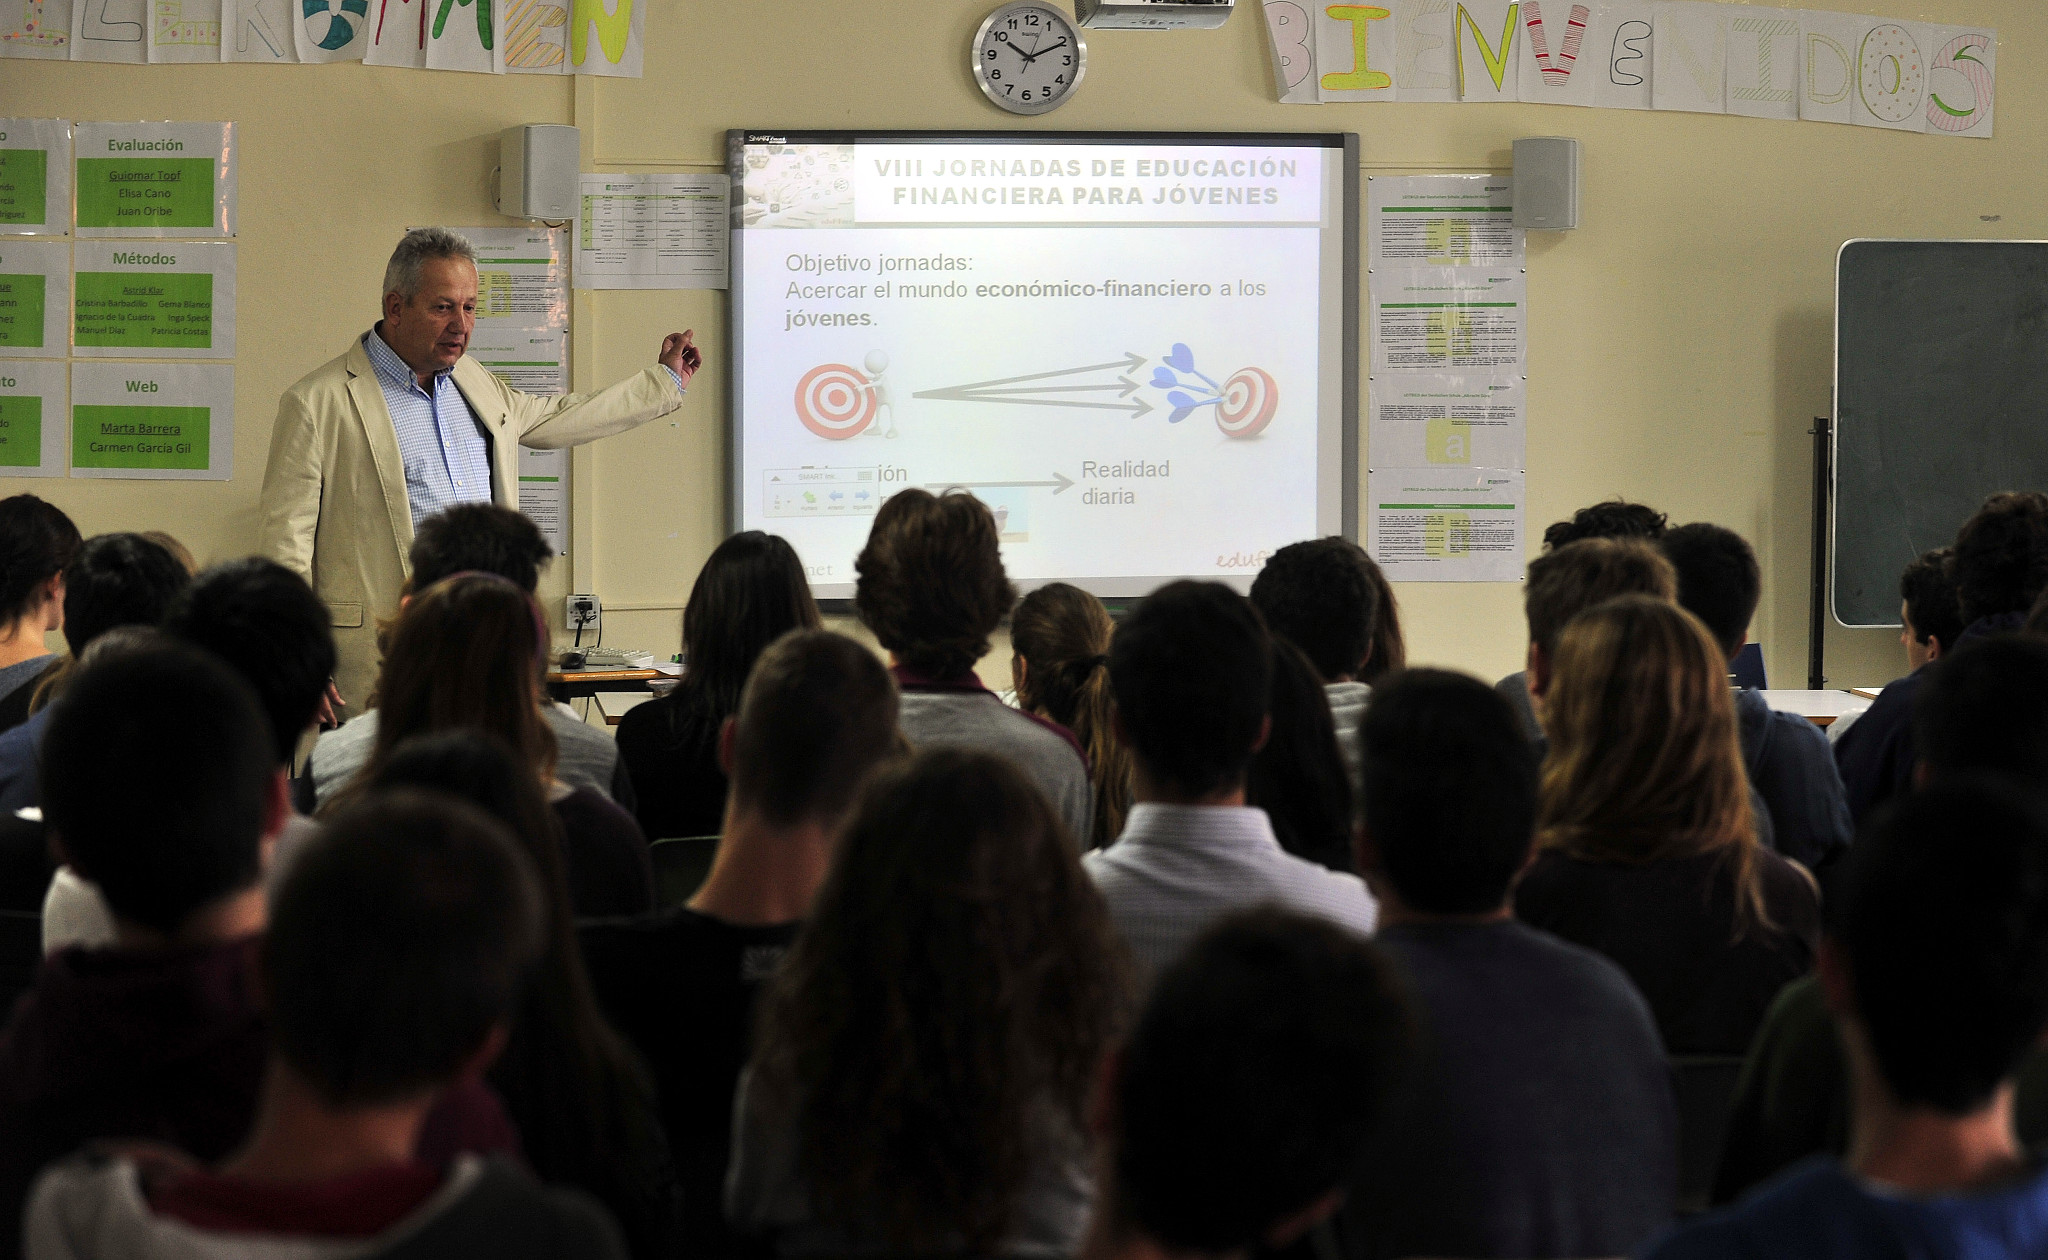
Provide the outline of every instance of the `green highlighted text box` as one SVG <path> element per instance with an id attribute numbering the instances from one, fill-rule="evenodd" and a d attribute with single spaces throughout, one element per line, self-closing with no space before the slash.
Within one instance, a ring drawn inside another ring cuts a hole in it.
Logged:
<path id="1" fill-rule="evenodd" d="M 130 272 L 80 272 L 76 273 L 74 307 L 75 343 L 82 347 L 121 347 L 146 351 L 166 349 L 207 349 L 213 346 L 213 277 L 212 273 Z"/>
<path id="2" fill-rule="evenodd" d="M 216 223 L 213 182 L 214 162 L 209 158 L 81 158 L 77 160 L 77 225 L 81 228 L 210 228 Z"/>
<path id="3" fill-rule="evenodd" d="M 42 274 L 0 274 L 0 347 L 40 348 L 44 346 L 46 276 Z"/>
<path id="4" fill-rule="evenodd" d="M 0 224 L 46 224 L 47 151 L 43 149 L 0 148 Z"/>
<path id="5" fill-rule="evenodd" d="M 34 395 L 0 396 L 0 467 L 39 467 L 42 463 L 42 397 Z"/>
<path id="6" fill-rule="evenodd" d="M 101 405 L 76 405 L 73 409 L 73 467 L 85 469 L 138 469 L 207 470 L 210 465 L 210 409 L 205 407 Z"/>

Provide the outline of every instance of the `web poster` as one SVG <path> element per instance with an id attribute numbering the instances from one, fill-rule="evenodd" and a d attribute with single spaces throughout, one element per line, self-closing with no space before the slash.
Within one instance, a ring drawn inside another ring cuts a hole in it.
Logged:
<path id="1" fill-rule="evenodd" d="M 72 279 L 71 248 L 69 242 L 32 240 L 16 237 L 0 237 L 0 356 L 63 358 L 66 354 L 70 336 Z"/>
<path id="2" fill-rule="evenodd" d="M 1369 550 L 1391 582 L 1491 581 L 1512 582 L 1522 578 L 1525 499 L 1525 474 L 1514 469 L 1429 467 L 1425 468 L 1374 468 L 1368 472 Z"/>
<path id="3" fill-rule="evenodd" d="M 65 475 L 66 399 L 66 366 L 63 362 L 0 360 L 0 477 L 60 477 Z"/>
<path id="4" fill-rule="evenodd" d="M 1374 376 L 1369 393 L 1370 455 L 1375 462 L 1401 467 L 1522 467 L 1526 449 L 1526 382 L 1518 375 L 1400 374 Z"/>
<path id="5" fill-rule="evenodd" d="M 76 247 L 73 342 L 79 357 L 233 358 L 235 349 L 236 269 L 234 244 L 217 242 L 80 242 Z"/>
<path id="6" fill-rule="evenodd" d="M 553 395 L 568 392 L 567 332 L 558 328 L 486 329 L 480 320 L 468 352 L 509 386 L 532 394 Z M 567 555 L 569 548 L 570 455 L 567 449 L 540 450 L 520 447 L 517 478 L 520 511 L 534 521 L 556 555 Z"/>
<path id="7" fill-rule="evenodd" d="M 578 289 L 718 289 L 728 287 L 729 177 L 725 175 L 650 174 L 646 175 L 583 174 L 574 261 L 574 284 Z"/>
<path id="8" fill-rule="evenodd" d="M 1404 177 L 1372 176 L 1366 181 L 1370 250 L 1368 266 L 1376 272 L 1387 268 L 1464 266 L 1520 268 L 1523 264 L 1524 232 L 1513 225 L 1512 180 L 1490 175 L 1443 175 Z"/>
<path id="9" fill-rule="evenodd" d="M 233 465 L 233 368 L 226 364 L 181 364 L 75 362 L 71 369 L 71 476 L 81 478 L 190 480 L 229 480 Z"/>
<path id="10" fill-rule="evenodd" d="M 0 118 L 0 235 L 44 234 L 61 236 L 70 230 L 72 125 L 63 119 Z"/>
<path id="11" fill-rule="evenodd" d="M 75 136 L 76 232 L 81 237 L 233 236 L 236 231 L 236 168 L 232 122 L 79 123 Z"/>
<path id="12" fill-rule="evenodd" d="M 478 227 L 459 229 L 477 252 L 478 294 L 476 329 L 478 336 L 496 330 L 567 330 L 569 321 L 569 234 L 567 229 Z M 551 390 L 532 390 L 528 392 L 566 392 L 566 383 Z"/>

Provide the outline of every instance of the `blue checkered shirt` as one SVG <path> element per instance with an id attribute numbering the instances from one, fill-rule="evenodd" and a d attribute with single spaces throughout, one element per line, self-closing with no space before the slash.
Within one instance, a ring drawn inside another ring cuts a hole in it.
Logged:
<path id="1" fill-rule="evenodd" d="M 490 502 L 492 496 L 489 442 L 482 425 L 454 383 L 451 370 L 435 373 L 432 394 L 421 388 L 415 374 L 373 328 L 362 341 L 380 383 L 395 428 L 402 459 L 411 518 L 415 528 L 426 518 L 459 503 Z"/>

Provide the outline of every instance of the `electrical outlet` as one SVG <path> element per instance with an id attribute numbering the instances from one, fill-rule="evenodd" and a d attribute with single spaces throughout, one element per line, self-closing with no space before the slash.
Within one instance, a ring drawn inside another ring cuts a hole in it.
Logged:
<path id="1" fill-rule="evenodd" d="M 572 631 L 581 630 L 595 631 L 600 627 L 601 605 L 599 599 L 593 594 L 571 594 L 565 598 L 565 628 Z"/>

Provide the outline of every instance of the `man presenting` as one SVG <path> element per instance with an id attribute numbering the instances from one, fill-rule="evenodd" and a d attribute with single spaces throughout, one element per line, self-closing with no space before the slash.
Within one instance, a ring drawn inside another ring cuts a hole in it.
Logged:
<path id="1" fill-rule="evenodd" d="M 262 492 L 262 554 L 304 575 L 330 608 L 339 660 L 335 684 L 343 700 L 360 710 L 378 671 L 375 620 L 397 610 L 414 524 L 444 508 L 462 502 L 489 501 L 518 508 L 518 447 L 561 448 L 620 433 L 679 407 L 683 389 L 703 361 L 689 331 L 666 336 L 656 366 L 597 393 L 542 398 L 512 389 L 467 355 L 478 291 L 474 250 L 463 237 L 444 228 L 411 230 L 396 248 L 385 273 L 381 320 L 348 351 L 299 380 L 280 400 Z"/>

